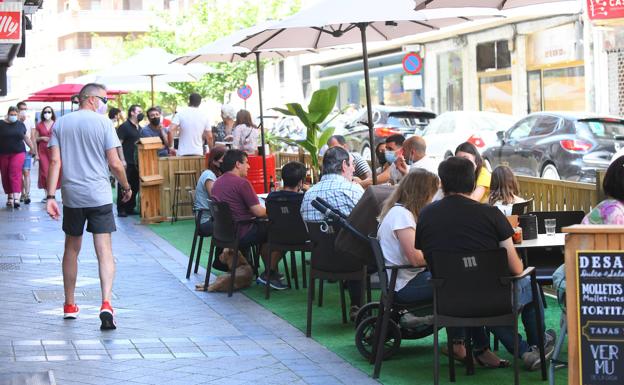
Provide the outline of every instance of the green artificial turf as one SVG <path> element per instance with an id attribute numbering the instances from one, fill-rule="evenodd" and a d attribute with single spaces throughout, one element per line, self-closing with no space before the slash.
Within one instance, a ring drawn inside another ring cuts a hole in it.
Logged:
<path id="1" fill-rule="evenodd" d="M 354 341 L 355 331 L 352 323 L 342 325 L 339 301 L 339 291 L 337 285 L 325 283 L 323 307 L 314 306 L 313 314 L 312 338 L 368 374 L 372 374 L 372 367 L 357 351 Z M 404 340 L 398 353 L 383 363 L 380 380 L 384 384 L 430 384 L 433 380 L 433 336 L 417 340 Z M 300 290 L 293 290 L 273 291 L 269 300 L 264 299 L 264 288 L 253 283 L 251 287 L 242 291 L 250 298 L 299 329 L 305 332 L 306 318 L 307 290 L 302 288 L 301 272 L 299 275 Z M 193 221 L 178 221 L 172 225 L 168 222 L 149 226 L 152 230 L 186 255 L 190 253 L 194 227 Z M 466 377 L 463 365 L 456 365 L 457 383 L 473 385 L 498 385 L 513 383 L 513 369 L 487 369 L 477 367 L 475 375 Z M 548 298 L 548 306 L 546 310 L 546 318 L 547 328 L 551 328 L 559 332 L 560 309 L 555 300 Z M 540 380 L 540 372 L 528 372 L 521 368 L 521 384 L 546 384 Z M 448 383 L 448 362 L 446 356 L 441 356 L 441 383 Z M 567 369 L 557 369 L 556 374 L 556 383 L 567 383 Z M 201 265 L 206 266 L 209 243 L 205 239 Z M 511 360 L 510 356 L 501 345 L 499 355 L 503 358 Z M 440 334 L 440 343 L 445 343 L 446 335 L 443 330 Z M 567 352 L 565 346 L 560 358 L 567 361 Z M 297 261 L 300 272 L 300 260 L 298 256 Z M 378 297 L 377 293 L 373 292 L 373 298 Z"/>

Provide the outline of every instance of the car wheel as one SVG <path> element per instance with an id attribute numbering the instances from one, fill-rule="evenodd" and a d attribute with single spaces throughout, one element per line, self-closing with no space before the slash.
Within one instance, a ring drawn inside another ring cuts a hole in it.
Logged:
<path id="1" fill-rule="evenodd" d="M 484 159 L 483 164 L 483 165 L 491 174 L 492 170 L 492 167 L 490 161 L 488 159 Z"/>
<path id="2" fill-rule="evenodd" d="M 370 147 L 367 143 L 362 149 L 361 152 L 361 156 L 367 161 L 371 161 L 371 152 Z"/>
<path id="3" fill-rule="evenodd" d="M 543 169 L 541 175 L 542 178 L 545 179 L 556 180 L 560 180 L 560 177 L 558 172 L 556 168 L 553 164 L 547 164 Z"/>

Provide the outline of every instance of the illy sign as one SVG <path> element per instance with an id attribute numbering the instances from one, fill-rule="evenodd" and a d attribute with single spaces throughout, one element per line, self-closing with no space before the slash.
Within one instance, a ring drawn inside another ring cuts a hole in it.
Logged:
<path id="1" fill-rule="evenodd" d="M 17 44 L 21 43 L 22 37 L 22 2 L 0 2 L 0 44 Z"/>

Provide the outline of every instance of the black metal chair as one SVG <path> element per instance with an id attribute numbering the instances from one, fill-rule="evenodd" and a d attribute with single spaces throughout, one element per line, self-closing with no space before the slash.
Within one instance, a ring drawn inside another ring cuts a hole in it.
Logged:
<path id="1" fill-rule="evenodd" d="M 513 204 L 512 207 L 511 215 L 523 215 L 525 214 L 533 208 L 533 198 L 529 199 L 524 202 L 518 203 Z"/>
<path id="2" fill-rule="evenodd" d="M 432 277 L 430 281 L 433 285 L 434 299 L 434 385 L 439 384 L 439 357 L 438 334 L 440 327 L 455 327 L 512 326 L 515 332 L 514 353 L 519 350 L 518 319 L 521 309 L 518 308 L 518 299 L 515 293 L 515 287 L 519 279 L 530 276 L 533 300 L 539 300 L 539 291 L 534 268 L 529 266 L 520 275 L 510 276 L 507 259 L 507 253 L 505 249 L 476 252 L 436 252 L 426 256 Z M 538 345 L 540 352 L 542 380 L 546 380 L 546 364 L 544 348 L 544 330 L 538 326 Z M 466 338 L 467 374 L 474 373 L 470 338 Z M 518 354 L 514 354 L 513 362 L 514 370 L 514 384 L 519 385 Z M 449 354 L 449 373 L 451 382 L 455 381 L 454 355 Z M 542 325 L 541 312 L 536 311 L 536 325 Z M 449 353 L 453 351 L 452 341 L 449 337 L 447 344 Z"/>
<path id="3" fill-rule="evenodd" d="M 306 228 L 300 213 L 301 202 L 290 200 L 286 198 L 271 198 L 266 200 L 266 208 L 269 221 L 268 234 L 268 254 L 271 259 L 273 251 L 286 252 L 290 253 L 290 266 L 296 289 L 299 289 L 297 265 L 295 252 L 300 252 L 302 269 L 303 287 L 307 287 L 306 273 L 305 252 L 311 252 L 312 246 Z M 288 273 L 288 266 L 286 256 L 284 256 L 283 260 L 285 268 L 286 277 L 288 281 L 288 286 L 291 287 L 290 275 Z M 267 300 L 270 295 L 270 289 L 269 280 L 267 279 L 265 296 Z M 268 266 L 266 271 L 270 270 Z M 272 261 L 270 260 L 269 267 Z"/>
<path id="4" fill-rule="evenodd" d="M 336 251 L 334 245 L 338 230 L 330 220 L 326 222 L 305 222 L 312 245 L 311 252 L 311 260 L 309 272 L 308 289 L 307 314 L 306 336 L 311 337 L 312 317 L 312 304 L 314 296 L 315 286 L 315 280 L 335 280 L 339 283 L 342 314 L 342 319 L 343 323 L 347 323 L 347 318 L 344 289 L 343 281 L 362 281 L 361 298 L 364 298 L 367 279 L 367 268 L 357 259 L 347 254 Z M 323 294 L 321 290 L 319 297 Z"/>
<path id="5" fill-rule="evenodd" d="M 240 225 L 247 224 L 255 222 L 255 220 L 241 221 L 234 221 L 232 215 L 229 205 L 224 202 L 209 201 L 208 206 L 213 219 L 213 232 L 211 242 L 204 287 L 208 289 L 213 260 L 217 248 L 228 248 L 234 251 L 231 273 L 232 278 L 228 292 L 228 297 L 233 296 L 236 268 L 238 264 L 239 251 L 245 248 L 249 247 L 251 252 L 251 264 L 257 276 L 259 257 L 259 252 L 256 245 L 240 245 L 238 235 L 238 229 Z"/>
<path id="6" fill-rule="evenodd" d="M 193 207 L 193 211 L 195 215 L 195 227 L 191 251 L 189 255 L 186 277 L 188 280 L 190 277 L 191 271 L 193 264 L 193 259 L 195 259 L 194 273 L 196 274 L 198 271 L 202 248 L 203 248 L 203 242 L 204 238 L 212 236 L 212 233 L 206 233 L 201 230 L 201 221 L 204 215 L 209 214 L 210 210 L 207 208 L 195 208 L 195 190 L 191 190 L 189 193 Z M 198 239 L 199 243 L 197 244 Z M 196 250 L 197 245 L 197 252 Z"/>
<path id="7" fill-rule="evenodd" d="M 398 349 L 402 338 L 401 334 L 401 330 L 395 322 L 400 317 L 399 312 L 419 308 L 426 308 L 431 309 L 432 305 L 432 301 L 426 301 L 406 304 L 396 302 L 394 298 L 396 282 L 399 270 L 409 268 L 414 269 L 413 265 L 386 265 L 380 243 L 375 237 L 369 237 L 369 242 L 371 246 L 379 274 L 381 294 L 380 301 L 379 312 L 376 317 L 375 328 L 373 335 L 373 353 L 370 358 L 370 362 L 374 364 L 373 378 L 378 378 L 380 374 L 382 362 L 392 351 L 385 351 L 388 346 L 392 349 Z M 412 339 L 420 338 L 431 334 L 431 327 L 426 327 L 419 330 L 412 330 L 409 337 Z M 392 325 L 392 335 L 388 336 L 389 325 Z M 388 281 L 388 272 L 390 272 L 390 280 Z M 364 319 L 362 323 L 367 322 Z"/>

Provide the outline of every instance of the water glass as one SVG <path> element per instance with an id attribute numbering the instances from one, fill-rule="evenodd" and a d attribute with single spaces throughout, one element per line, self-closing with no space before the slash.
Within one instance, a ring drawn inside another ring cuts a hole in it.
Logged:
<path id="1" fill-rule="evenodd" d="M 545 219 L 544 222 L 546 233 L 548 236 L 552 236 L 555 234 L 556 230 L 556 219 Z"/>

